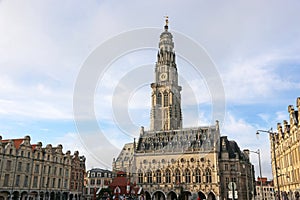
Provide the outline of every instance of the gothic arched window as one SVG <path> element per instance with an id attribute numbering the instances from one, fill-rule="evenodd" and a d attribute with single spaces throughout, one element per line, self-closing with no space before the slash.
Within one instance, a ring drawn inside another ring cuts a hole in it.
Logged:
<path id="1" fill-rule="evenodd" d="M 167 183 L 171 183 L 171 171 L 168 169 L 166 169 L 165 176 L 166 180 L 164 181 Z"/>
<path id="2" fill-rule="evenodd" d="M 150 171 L 148 171 L 146 175 L 147 179 L 147 183 L 152 183 L 152 172 Z"/>
<path id="3" fill-rule="evenodd" d="M 162 96 L 160 92 L 158 92 L 157 97 L 157 99 L 156 104 L 160 106 L 161 106 L 162 100 Z"/>
<path id="4" fill-rule="evenodd" d="M 170 106 L 169 105 L 168 94 L 166 91 L 164 94 L 164 107 Z"/>
<path id="5" fill-rule="evenodd" d="M 212 181 L 211 172 L 212 171 L 208 168 L 207 167 L 205 171 L 206 183 L 211 183 Z"/>
<path id="6" fill-rule="evenodd" d="M 201 183 L 201 173 L 200 169 L 196 169 L 195 174 L 195 179 L 196 183 Z"/>
<path id="7" fill-rule="evenodd" d="M 161 172 L 162 171 L 158 170 L 156 172 L 156 183 L 161 183 Z"/>
<path id="8" fill-rule="evenodd" d="M 191 174 L 189 169 L 186 169 L 185 172 L 185 181 L 186 183 L 190 183 L 191 181 Z"/>
<path id="9" fill-rule="evenodd" d="M 176 169 L 175 172 L 175 182 L 176 184 L 180 184 L 181 182 L 181 174 L 179 169 Z"/>
<path id="10" fill-rule="evenodd" d="M 143 173 L 144 172 L 140 171 L 138 173 L 138 183 L 143 183 Z"/>

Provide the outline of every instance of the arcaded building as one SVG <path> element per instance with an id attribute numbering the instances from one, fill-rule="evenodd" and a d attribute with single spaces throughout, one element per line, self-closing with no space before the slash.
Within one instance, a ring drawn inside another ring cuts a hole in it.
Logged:
<path id="1" fill-rule="evenodd" d="M 160 36 L 159 47 L 156 64 L 154 69 L 155 73 L 154 81 L 151 85 L 151 100 L 150 129 L 146 130 L 141 126 L 139 138 L 130 145 L 127 143 L 121 152 L 119 157 L 113 161 L 113 171 L 116 172 L 120 170 L 126 171 L 130 178 L 131 182 L 136 184 L 143 189 L 144 196 L 149 200 L 198 199 L 196 198 L 215 200 L 227 199 L 228 194 L 221 191 L 222 185 L 220 174 L 222 173 L 219 161 L 225 157 L 220 154 L 220 130 L 218 121 L 211 125 L 187 128 L 183 127 L 182 119 L 183 119 L 181 104 L 181 87 L 178 80 L 178 68 L 176 64 L 176 56 L 174 50 L 173 36 L 168 29 L 168 20 Z M 236 149 L 239 156 L 234 158 L 234 163 L 239 163 L 239 159 L 245 161 L 245 167 L 250 167 L 249 157 L 238 149 Z M 248 181 L 252 181 L 249 173 Z"/>
<path id="2" fill-rule="evenodd" d="M 75 152 L 72 156 L 70 151 L 63 153 L 63 147 L 61 144 L 54 148 L 50 143 L 46 147 L 42 147 L 42 143 L 31 144 L 31 138 L 28 136 L 18 139 L 3 139 L 0 135 L 0 199 L 6 200 L 7 199 L 23 200 L 28 199 L 45 199 L 49 200 L 60 199 L 65 200 L 74 198 L 75 199 L 79 199 L 82 195 L 83 188 L 81 185 L 81 181 L 83 184 L 84 172 L 84 165 L 85 160 L 84 156 L 78 156 L 78 152 Z M 79 159 L 82 168 L 75 174 L 73 174 L 74 168 L 78 169 L 78 166 L 73 161 Z M 76 189 L 71 189 L 71 185 L 78 186 Z M 82 180 L 78 178 L 82 176 Z"/>

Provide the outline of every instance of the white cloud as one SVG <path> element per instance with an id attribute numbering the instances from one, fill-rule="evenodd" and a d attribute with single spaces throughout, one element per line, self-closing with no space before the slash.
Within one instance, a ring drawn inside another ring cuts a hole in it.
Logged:
<path id="1" fill-rule="evenodd" d="M 86 166 L 88 170 L 92 167 L 99 167 L 111 169 L 112 165 L 113 158 L 119 154 L 120 150 L 127 141 L 122 140 L 120 137 L 111 137 L 110 143 L 105 143 L 104 140 L 101 140 L 101 136 L 99 134 L 77 133 L 67 133 L 57 137 L 53 144 L 63 144 L 63 149 L 65 153 L 68 150 L 70 150 L 72 154 L 75 151 L 79 151 L 80 155 L 84 155 L 87 159 Z"/>
<path id="2" fill-rule="evenodd" d="M 291 90 L 291 88 L 296 89 L 294 90 L 300 89 L 300 82 L 293 82 L 288 80 L 284 77 L 280 76 L 277 71 L 278 67 L 272 67 L 277 62 L 281 62 L 283 61 L 278 61 L 278 57 L 273 55 L 274 56 L 264 56 L 256 58 L 252 60 L 246 59 L 237 63 L 233 64 L 228 71 L 223 74 L 222 75 L 225 86 L 227 100 L 236 103 L 247 104 L 251 103 L 266 102 L 273 98 L 278 97 L 279 92 Z"/>
<path id="3" fill-rule="evenodd" d="M 66 102 L 70 101 L 71 103 L 71 98 L 70 94 L 66 94 L 64 89 L 57 90 L 49 85 L 44 85 L 47 83 L 42 83 L 38 82 L 33 85 L 28 85 L 22 83 L 18 83 L 14 81 L 9 77 L 4 75 L 0 82 L 2 83 L 0 98 L 1 103 L 0 108 L 0 113 L 7 117 L 18 116 L 35 118 L 36 119 L 72 119 L 71 110 L 71 105 L 67 105 Z"/>
<path id="4" fill-rule="evenodd" d="M 262 119 L 264 120 L 264 127 L 267 127 L 275 129 L 277 128 L 277 123 L 283 123 L 284 120 L 289 120 L 289 114 L 287 110 L 285 111 L 280 111 L 280 110 L 274 113 L 259 113 L 258 116 Z"/>

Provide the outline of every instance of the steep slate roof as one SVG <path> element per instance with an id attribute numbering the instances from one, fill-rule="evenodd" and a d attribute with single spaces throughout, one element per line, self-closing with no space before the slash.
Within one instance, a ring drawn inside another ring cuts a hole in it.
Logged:
<path id="1" fill-rule="evenodd" d="M 112 173 L 110 170 L 98 168 L 93 168 L 87 171 L 92 172 L 97 172 L 108 173 Z"/>
<path id="2" fill-rule="evenodd" d="M 221 137 L 221 141 L 225 138 L 226 147 L 226 151 L 228 152 L 230 160 L 231 159 L 237 158 L 236 157 L 236 155 L 238 155 L 240 159 L 247 160 L 247 157 L 245 155 L 240 149 L 238 145 L 235 141 L 228 140 L 226 136 L 222 136 L 224 137 Z M 225 150 L 222 150 L 222 142 L 221 142 L 220 143 L 220 149 L 221 149 L 220 153 Z"/>

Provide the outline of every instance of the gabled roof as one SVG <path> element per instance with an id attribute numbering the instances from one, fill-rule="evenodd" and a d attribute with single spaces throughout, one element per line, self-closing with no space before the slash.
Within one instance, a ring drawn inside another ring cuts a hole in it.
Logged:
<path id="1" fill-rule="evenodd" d="M 20 146 L 24 140 L 24 138 L 19 138 L 21 139 L 10 139 L 2 140 L 2 143 L 6 144 L 10 142 L 10 141 L 14 141 L 13 142 L 16 149 L 19 149 Z"/>
<path id="2" fill-rule="evenodd" d="M 37 144 L 32 144 L 31 146 L 33 151 L 36 147 L 37 145 Z"/>
<path id="3" fill-rule="evenodd" d="M 16 139 L 6 139 L 1 141 L 3 145 L 4 144 L 5 145 L 11 141 L 13 141 L 14 147 L 18 150 L 23 142 L 24 142 L 26 138 L 18 138 Z M 38 144 L 31 144 L 32 151 L 33 150 L 34 150 L 37 145 Z"/>
<path id="4" fill-rule="evenodd" d="M 110 187 L 114 187 L 118 186 L 120 187 L 124 186 L 126 187 L 128 183 L 128 178 L 126 177 L 126 173 L 121 171 L 117 172 L 117 177 L 115 177 L 110 185 Z"/>

